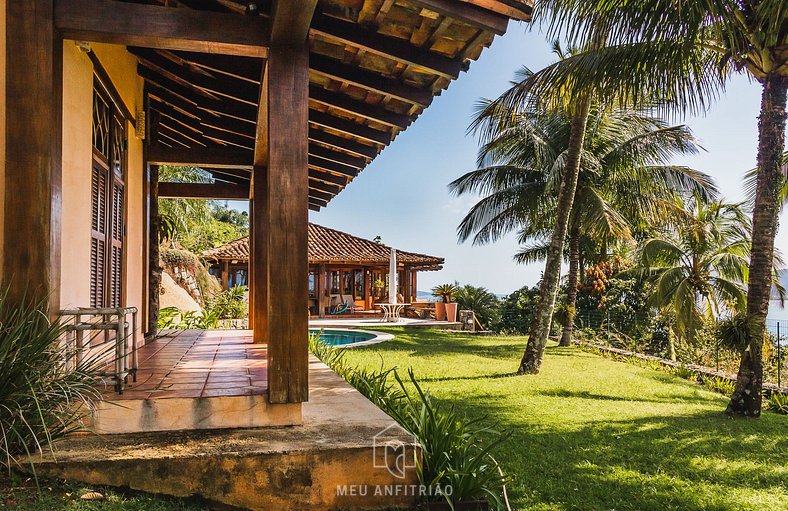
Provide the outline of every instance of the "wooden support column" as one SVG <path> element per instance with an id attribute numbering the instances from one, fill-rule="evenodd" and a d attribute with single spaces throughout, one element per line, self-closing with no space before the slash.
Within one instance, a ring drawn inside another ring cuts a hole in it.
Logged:
<path id="1" fill-rule="evenodd" d="M 363 272 L 364 292 L 364 301 L 366 310 L 372 310 L 371 284 L 371 273 L 368 268 L 364 268 Z"/>
<path id="2" fill-rule="evenodd" d="M 222 289 L 224 290 L 228 289 L 229 283 L 229 260 L 220 260 L 221 281 Z"/>
<path id="3" fill-rule="evenodd" d="M 270 403 L 289 403 L 306 401 L 308 397 L 308 313 L 308 260 L 307 256 L 308 220 L 308 103 L 309 59 L 308 48 L 305 41 L 297 45 L 270 48 L 266 76 L 268 95 L 268 132 L 267 203 L 265 207 L 267 220 L 268 262 L 268 291 L 270 298 L 268 305 L 268 389 Z M 255 178 L 255 197 L 259 198 L 260 185 Z"/>
<path id="4" fill-rule="evenodd" d="M 412 271 L 412 274 L 411 287 L 413 295 L 413 301 L 415 302 L 417 298 L 418 293 L 417 278 L 417 271 Z"/>
<path id="5" fill-rule="evenodd" d="M 9 301 L 19 303 L 26 296 L 27 301 L 48 299 L 51 314 L 59 310 L 61 254 L 60 226 L 62 201 L 61 181 L 62 111 L 62 40 L 54 33 L 53 0 L 31 0 L 26 2 L 8 1 L 6 7 L 6 117 L 0 121 L 6 123 L 6 155 L 5 204 L 3 213 L 4 245 L 3 267 L 0 276 L 3 286 L 9 286 Z"/>
<path id="6" fill-rule="evenodd" d="M 148 269 L 149 282 L 148 287 L 148 307 L 146 339 L 153 339 L 158 334 L 158 323 L 160 290 L 162 275 L 162 269 L 159 263 L 160 256 L 159 243 L 160 221 L 158 204 L 158 183 L 159 167 L 151 164 L 149 178 L 149 210 Z"/>
<path id="7" fill-rule="evenodd" d="M 316 270 L 316 293 L 318 313 L 319 318 L 325 318 L 325 310 L 326 304 L 325 300 L 326 288 L 326 268 L 325 264 L 319 264 Z"/>
<path id="8" fill-rule="evenodd" d="M 406 302 L 412 302 L 412 290 L 411 271 L 409 267 L 405 266 L 403 270 L 402 285 L 402 290 L 403 300 Z"/>
<path id="9" fill-rule="evenodd" d="M 254 199 L 251 195 L 253 188 L 254 179 L 252 175 L 252 181 L 250 184 L 250 198 L 248 203 L 249 213 L 249 257 L 247 265 L 248 300 L 248 329 L 255 331 L 255 316 L 258 309 L 255 303 L 254 296 L 254 290 L 257 285 L 254 269 L 256 262 L 254 258 L 255 225 L 254 208 Z M 258 340 L 253 333 L 253 340 L 256 342 L 263 342 Z"/>

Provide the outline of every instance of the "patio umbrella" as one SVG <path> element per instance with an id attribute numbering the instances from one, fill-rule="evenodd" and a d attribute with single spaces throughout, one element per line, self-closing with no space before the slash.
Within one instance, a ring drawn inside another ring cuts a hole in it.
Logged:
<path id="1" fill-rule="evenodd" d="M 390 264 L 389 271 L 389 293 L 388 302 L 393 304 L 397 303 L 396 288 L 397 265 L 396 258 L 396 249 L 391 248 Z"/>

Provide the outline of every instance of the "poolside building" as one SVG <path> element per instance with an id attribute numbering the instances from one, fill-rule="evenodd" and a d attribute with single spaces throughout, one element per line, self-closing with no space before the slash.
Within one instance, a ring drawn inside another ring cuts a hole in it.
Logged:
<path id="1" fill-rule="evenodd" d="M 349 302 L 355 310 L 373 310 L 374 303 L 388 297 L 390 248 L 385 245 L 337 230 L 310 223 L 308 227 L 309 297 L 310 315 L 322 317 Z M 240 238 L 220 247 L 202 252 L 201 257 L 210 264 L 210 270 L 221 282 L 223 288 L 248 284 L 249 236 Z M 397 264 L 398 268 L 397 293 L 406 302 L 416 302 L 417 276 L 419 271 L 434 271 L 442 269 L 444 259 L 439 257 L 397 250 Z"/>

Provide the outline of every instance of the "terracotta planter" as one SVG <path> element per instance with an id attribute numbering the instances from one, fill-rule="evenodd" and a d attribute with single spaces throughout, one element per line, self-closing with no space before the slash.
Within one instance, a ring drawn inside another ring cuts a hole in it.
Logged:
<path id="1" fill-rule="evenodd" d="M 487 501 L 463 501 L 454 503 L 454 511 L 489 511 L 489 505 Z M 449 511 L 453 508 L 445 501 L 441 501 L 439 502 L 427 502 L 425 507 L 429 511 Z"/>
<path id="2" fill-rule="evenodd" d="M 456 322 L 457 318 L 457 311 L 458 303 L 445 303 L 446 315 L 446 320 L 449 322 Z"/>
<path id="3" fill-rule="evenodd" d="M 435 302 L 435 313 L 437 321 L 446 321 L 446 304 L 443 302 Z"/>

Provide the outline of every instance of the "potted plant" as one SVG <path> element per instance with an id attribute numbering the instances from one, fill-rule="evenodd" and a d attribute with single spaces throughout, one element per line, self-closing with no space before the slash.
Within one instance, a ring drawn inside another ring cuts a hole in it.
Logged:
<path id="1" fill-rule="evenodd" d="M 433 288 L 432 291 L 433 295 L 441 298 L 441 301 L 436 303 L 436 320 L 454 322 L 456 321 L 457 308 L 457 304 L 453 302 L 453 296 L 458 292 L 458 286 L 455 284 L 442 284 Z"/>

